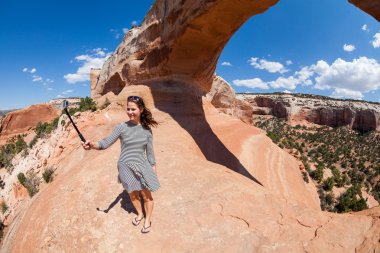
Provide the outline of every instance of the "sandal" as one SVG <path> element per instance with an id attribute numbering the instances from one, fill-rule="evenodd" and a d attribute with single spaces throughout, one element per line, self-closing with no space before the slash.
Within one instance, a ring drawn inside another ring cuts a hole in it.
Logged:
<path id="1" fill-rule="evenodd" d="M 141 230 L 141 233 L 149 233 L 150 231 L 151 223 L 150 221 L 150 225 L 147 227 L 143 226 Z"/>
<path id="2" fill-rule="evenodd" d="M 133 219 L 132 223 L 134 226 L 138 226 L 143 219 L 145 217 L 143 217 L 139 220 L 136 218 L 139 216 L 137 216 Z"/>

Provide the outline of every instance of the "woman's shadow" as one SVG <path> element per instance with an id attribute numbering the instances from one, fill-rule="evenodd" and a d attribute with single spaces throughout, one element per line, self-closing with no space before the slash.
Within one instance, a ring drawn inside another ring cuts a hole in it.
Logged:
<path id="1" fill-rule="evenodd" d="M 106 209 L 96 208 L 97 210 L 102 212 L 107 213 L 118 203 L 120 202 L 122 208 L 129 213 L 133 213 L 137 215 L 137 212 L 132 203 L 129 195 L 124 189 L 115 199 L 114 201 L 110 203 L 108 207 Z M 143 210 L 144 215 L 145 213 L 142 197 L 140 195 L 140 197 L 140 201 L 141 199 Z"/>

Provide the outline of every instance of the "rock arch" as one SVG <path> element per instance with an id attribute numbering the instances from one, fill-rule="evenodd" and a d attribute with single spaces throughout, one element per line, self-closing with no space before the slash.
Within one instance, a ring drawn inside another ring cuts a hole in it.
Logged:
<path id="1" fill-rule="evenodd" d="M 101 71 L 96 73 L 99 77 L 96 85 L 92 85 L 92 97 L 97 98 L 116 87 L 115 94 L 119 93 L 122 86 L 134 84 L 149 83 L 153 81 L 168 80 L 174 81 L 179 79 L 183 83 L 195 83 L 202 91 L 209 92 L 218 59 L 225 45 L 242 24 L 252 16 L 265 12 L 269 8 L 280 0 L 242 0 L 238 1 L 232 0 L 196 0 L 192 1 L 176 0 L 157 0 L 152 6 L 140 27 L 133 28 L 127 33 L 111 58 L 105 62 Z M 348 0 L 354 4 L 380 21 L 380 0 Z M 113 84 L 116 79 L 117 83 Z"/>

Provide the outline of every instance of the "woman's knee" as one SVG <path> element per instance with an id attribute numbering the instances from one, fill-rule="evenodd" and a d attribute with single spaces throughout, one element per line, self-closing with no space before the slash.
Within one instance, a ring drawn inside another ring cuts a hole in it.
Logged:
<path id="1" fill-rule="evenodd" d="M 152 195 L 150 191 L 146 189 L 145 189 L 141 191 L 141 194 L 145 202 L 153 201 L 153 199 Z"/>
<path id="2" fill-rule="evenodd" d="M 129 195 L 132 201 L 133 200 L 139 199 L 139 191 L 133 191 L 129 193 Z"/>

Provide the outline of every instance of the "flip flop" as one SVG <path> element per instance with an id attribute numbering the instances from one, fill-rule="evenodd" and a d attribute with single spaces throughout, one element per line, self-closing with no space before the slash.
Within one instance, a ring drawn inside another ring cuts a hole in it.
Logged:
<path id="1" fill-rule="evenodd" d="M 137 215 L 133 220 L 132 223 L 134 226 L 138 226 L 143 219 L 145 217 L 143 217 L 139 220 L 137 219 Z"/>
<path id="2" fill-rule="evenodd" d="M 151 223 L 150 221 L 150 225 L 147 227 L 143 226 L 141 230 L 141 233 L 149 233 L 150 231 Z M 147 230 L 148 229 L 150 230 Z"/>

